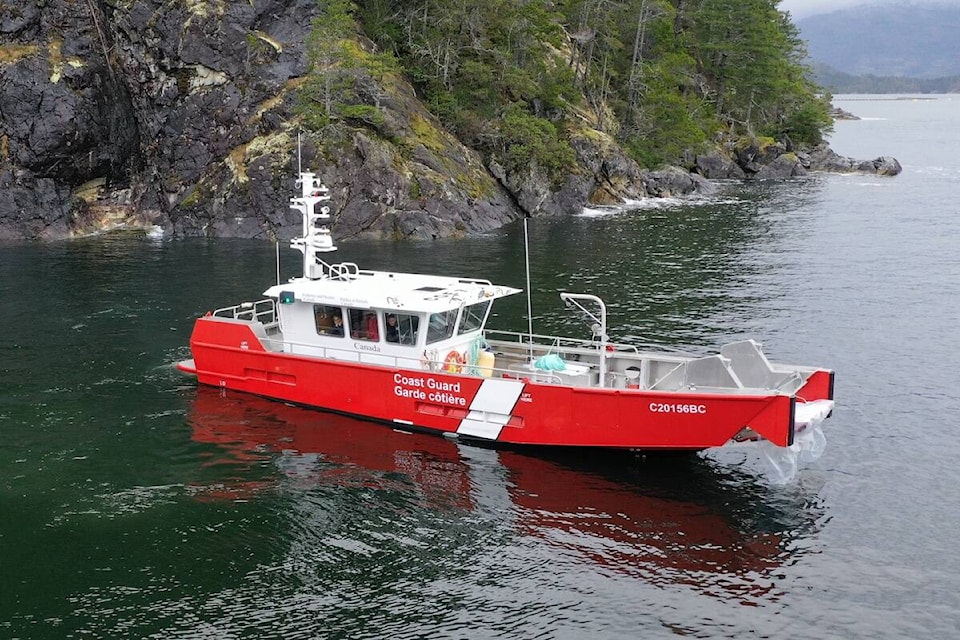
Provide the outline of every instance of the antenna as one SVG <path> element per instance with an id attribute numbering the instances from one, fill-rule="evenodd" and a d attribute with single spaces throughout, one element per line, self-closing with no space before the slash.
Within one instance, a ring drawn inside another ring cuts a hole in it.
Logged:
<path id="1" fill-rule="evenodd" d="M 297 149 L 298 171 L 298 175 L 302 174 L 301 149 L 301 142 L 302 130 L 298 129 L 298 133 L 297 142 L 298 140 Z"/>
<path id="2" fill-rule="evenodd" d="M 524 249 L 526 273 L 526 290 L 528 322 L 528 337 L 529 356 L 531 363 L 533 360 L 533 345 L 532 314 L 531 292 L 530 275 L 529 248 L 527 217 L 525 215 L 523 219 L 524 241 Z"/>
<path id="3" fill-rule="evenodd" d="M 297 183 L 300 187 L 300 195 L 290 199 L 290 207 L 302 214 L 302 236 L 293 238 L 290 247 L 303 252 L 303 277 L 311 279 L 327 278 L 329 266 L 319 258 L 319 254 L 336 251 L 329 225 L 331 220 L 329 202 L 331 198 L 328 189 L 314 172 L 300 170 Z M 298 169 L 301 168 L 301 131 L 298 131 Z M 278 283 L 279 281 L 279 260 L 278 262 Z M 318 211 L 314 208 L 320 203 Z"/>

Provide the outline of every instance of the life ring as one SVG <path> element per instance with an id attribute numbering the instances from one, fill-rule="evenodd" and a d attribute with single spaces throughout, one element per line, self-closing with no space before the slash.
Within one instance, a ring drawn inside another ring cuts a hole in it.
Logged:
<path id="1" fill-rule="evenodd" d="M 465 362 L 463 357 L 457 350 L 452 350 L 446 355 L 444 362 L 444 370 L 450 373 L 460 373 Z"/>

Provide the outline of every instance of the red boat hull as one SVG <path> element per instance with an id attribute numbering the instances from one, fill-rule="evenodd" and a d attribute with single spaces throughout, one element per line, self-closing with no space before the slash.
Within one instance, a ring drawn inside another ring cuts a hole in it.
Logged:
<path id="1" fill-rule="evenodd" d="M 696 450 L 724 445 L 747 429 L 779 446 L 790 446 L 794 433 L 794 397 L 786 395 L 755 395 L 660 392 L 628 389 L 586 388 L 544 383 L 526 379 L 486 378 L 321 359 L 264 350 L 248 325 L 204 317 L 197 320 L 191 340 L 193 367 L 181 363 L 180 369 L 196 374 L 200 383 L 403 426 L 510 444 L 651 449 Z M 816 371 L 796 396 L 806 401 L 829 399 L 832 394 L 832 372 Z"/>

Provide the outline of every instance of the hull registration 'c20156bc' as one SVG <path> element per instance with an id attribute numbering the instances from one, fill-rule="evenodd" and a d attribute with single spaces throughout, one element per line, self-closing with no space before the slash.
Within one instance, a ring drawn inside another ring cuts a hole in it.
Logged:
<path id="1" fill-rule="evenodd" d="M 387 423 L 400 428 L 439 432 L 450 437 L 520 445 L 622 448 L 645 450 L 700 450 L 741 441 L 765 440 L 781 448 L 816 434 L 833 409 L 833 372 L 825 368 L 771 363 L 755 340 L 726 344 L 715 354 L 693 354 L 669 348 L 614 342 L 607 337 L 606 307 L 601 299 L 589 294 L 561 293 L 562 302 L 588 322 L 592 335 L 586 339 L 491 330 L 485 326 L 493 303 L 522 290 L 480 279 L 365 270 L 353 263 L 331 263 L 322 258 L 336 249 L 330 230 L 329 192 L 312 172 L 299 176 L 300 193 L 290 204 L 303 215 L 303 234 L 290 245 L 303 253 L 303 275 L 267 289 L 260 300 L 217 309 L 197 319 L 190 340 L 192 359 L 178 363 L 179 370 L 195 375 L 200 383 Z"/>

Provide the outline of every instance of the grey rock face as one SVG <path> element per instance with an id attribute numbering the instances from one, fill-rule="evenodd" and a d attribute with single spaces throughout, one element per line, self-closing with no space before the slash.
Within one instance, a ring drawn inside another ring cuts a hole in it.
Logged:
<path id="1" fill-rule="evenodd" d="M 37 176 L 28 170 L 22 169 L 17 170 L 3 169 L 0 173 L 0 212 L 6 217 L 6 224 L 0 224 L 0 240 L 26 237 L 52 239 L 60 237 L 68 231 L 72 214 L 69 188 L 57 184 L 54 180 Z"/>
<path id="2" fill-rule="evenodd" d="M 297 234 L 301 220 L 288 209 L 296 170 L 295 94 L 309 67 L 305 45 L 317 7 L 315 0 L 261 0 L 220 3 L 136 0 L 128 4 L 48 0 L 42 13 L 31 4 L 15 12 L 0 3 L 0 32 L 11 42 L 16 60 L 0 66 L 0 167 L 7 190 L 0 196 L 0 228 L 4 237 L 62 237 L 87 226 L 103 211 L 126 207 L 130 221 L 157 223 L 177 234 L 285 238 Z M 342 126 L 307 136 L 302 158 L 305 165 L 321 173 L 337 197 L 335 231 L 342 236 L 431 237 L 488 230 L 520 216 L 512 197 L 486 171 L 480 158 L 446 134 L 432 150 L 416 143 L 402 149 L 364 131 Z M 404 95 L 383 101 L 385 139 L 415 140 L 412 121 L 425 122 L 432 132 L 440 128 L 415 100 L 412 89 L 403 87 Z M 103 187 L 81 200 L 72 194 L 90 180 Z"/>
<path id="3" fill-rule="evenodd" d="M 807 171 L 804 167 L 796 154 L 790 153 L 780 155 L 770 162 L 762 166 L 758 172 L 754 175 L 754 179 L 782 179 L 806 175 Z"/>
<path id="4" fill-rule="evenodd" d="M 71 188 L 104 174 L 121 178 L 129 173 L 131 155 L 136 145 L 137 129 L 126 88 L 103 54 L 108 43 L 98 37 L 104 17 L 101 11 L 90 12 L 88 4 L 46 3 L 42 12 L 32 3 L 22 3 L 14 12 L 6 2 L 0 12 L 0 29 L 6 41 L 7 63 L 0 66 L 0 167 L 14 178 L 17 195 L 0 198 L 0 223 L 6 236 L 37 234 L 40 227 L 44 236 L 54 235 L 70 226 L 63 222 L 67 214 L 83 206 L 71 197 Z"/>
<path id="5" fill-rule="evenodd" d="M 840 155 L 824 143 L 808 151 L 790 150 L 783 143 L 777 143 L 762 145 L 756 140 L 746 140 L 739 143 L 734 154 L 738 166 L 746 178 L 765 180 L 784 179 L 806 175 L 810 172 L 850 173 L 855 172 L 889 176 L 897 175 L 903 170 L 895 158 L 885 156 L 869 161 L 862 161 Z M 697 157 L 697 166 L 700 173 L 716 178 L 724 174 L 722 153 L 716 152 L 711 155 Z"/>
<path id="6" fill-rule="evenodd" d="M 804 157 L 807 166 L 811 171 L 834 172 L 845 173 L 858 172 L 888 176 L 898 175 L 902 170 L 900 163 L 894 158 L 885 156 L 869 161 L 860 161 L 840 155 L 824 144 L 816 148 Z"/>
<path id="7" fill-rule="evenodd" d="M 882 156 L 872 161 L 872 164 L 877 174 L 884 176 L 895 176 L 902 172 L 902 167 L 896 159 L 890 156 Z"/>
<path id="8" fill-rule="evenodd" d="M 743 179 L 747 176 L 742 168 L 730 157 L 718 151 L 714 151 L 707 154 L 697 155 L 695 159 L 695 167 L 698 174 L 708 179 Z"/>
<path id="9" fill-rule="evenodd" d="M 714 193 L 717 189 L 715 185 L 699 175 L 690 173 L 680 167 L 667 167 L 667 168 L 651 172 L 644 176 L 644 184 L 648 195 L 656 197 L 672 197 L 694 193 L 709 194 Z"/>

